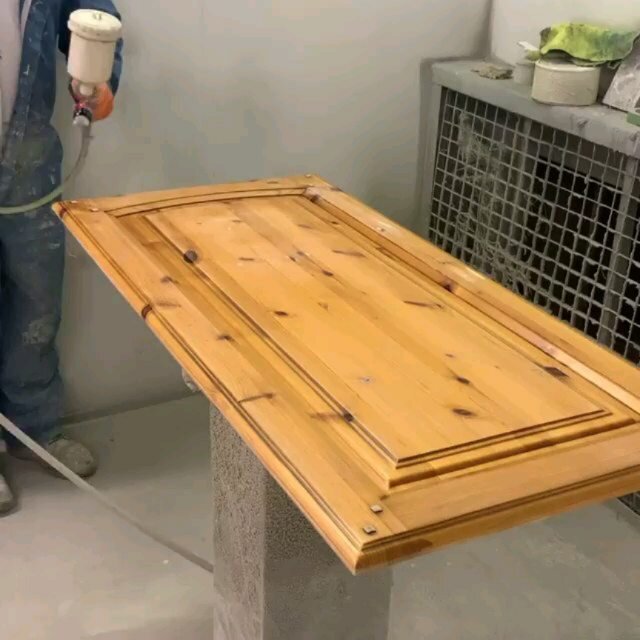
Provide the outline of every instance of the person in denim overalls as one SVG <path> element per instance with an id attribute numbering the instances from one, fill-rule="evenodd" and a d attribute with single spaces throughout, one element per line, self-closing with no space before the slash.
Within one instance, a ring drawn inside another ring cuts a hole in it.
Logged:
<path id="1" fill-rule="evenodd" d="M 76 473 L 86 477 L 95 472 L 96 462 L 90 451 L 81 444 L 61 435 L 62 387 L 55 342 L 60 322 L 64 258 L 64 229 L 49 205 L 23 214 L 0 215 L 0 411 Z M 62 148 L 59 138 L 51 123 L 56 93 L 56 52 L 68 53 L 70 38 L 67 23 L 70 13 L 77 9 L 97 9 L 119 16 L 111 0 L 0 0 L 0 94 L 2 135 L 0 139 L 0 206 L 22 205 L 34 201 L 52 191 L 61 181 Z M 117 51 L 113 75 L 109 83 L 100 87 L 92 99 L 95 121 L 107 117 L 113 108 L 113 96 L 117 90 L 122 64 L 120 41 Z M 0 513 L 8 512 L 16 505 L 10 488 L 0 473 Z M 6 446 L 10 454 L 26 459 L 32 455 L 5 433 Z"/>

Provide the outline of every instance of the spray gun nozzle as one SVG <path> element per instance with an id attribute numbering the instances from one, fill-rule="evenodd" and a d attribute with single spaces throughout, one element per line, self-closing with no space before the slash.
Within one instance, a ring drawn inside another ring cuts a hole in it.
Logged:
<path id="1" fill-rule="evenodd" d="M 68 87 L 69 92 L 74 101 L 73 119 L 73 123 L 75 126 L 86 127 L 91 126 L 93 119 L 93 112 L 89 105 L 88 99 L 84 99 L 83 96 L 74 90 L 73 82 L 70 80 Z"/>
<path id="2" fill-rule="evenodd" d="M 93 114 L 90 108 L 86 104 L 76 103 L 73 114 L 73 125 L 81 127 L 89 127 L 92 123 L 93 118 Z"/>

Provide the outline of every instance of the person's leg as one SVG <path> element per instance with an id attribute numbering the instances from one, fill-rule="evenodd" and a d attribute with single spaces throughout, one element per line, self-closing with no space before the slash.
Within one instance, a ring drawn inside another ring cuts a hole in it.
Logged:
<path id="1" fill-rule="evenodd" d="M 64 228 L 47 207 L 30 213 L 0 216 L 0 250 L 2 257 L 2 297 L 0 309 L 2 332 L 0 343 L 0 410 L 32 437 L 43 444 L 56 435 L 62 412 L 62 383 L 59 373 L 55 340 L 60 323 L 64 257 Z M 15 442 L 7 433 L 6 438 L 9 446 L 16 446 Z"/>
<path id="2" fill-rule="evenodd" d="M 59 371 L 55 341 L 61 318 L 61 304 L 64 262 L 64 227 L 48 207 L 24 214 L 0 216 L 0 251 L 2 259 L 2 297 L 0 311 L 2 334 L 0 341 L 0 411 L 74 470 L 85 476 L 96 469 L 93 459 L 82 445 L 58 438 L 62 413 L 62 382 Z M 10 436 L 5 435 L 10 452 L 23 456 L 25 452 Z"/>
<path id="3" fill-rule="evenodd" d="M 4 515 L 13 510 L 16 505 L 15 497 L 10 487 L 1 471 L 0 472 L 0 516 Z"/>
<path id="4" fill-rule="evenodd" d="M 0 516 L 5 515 L 13 510 L 16 505 L 16 500 L 9 484 L 4 476 L 2 467 L 0 467 Z M 5 444 L 3 441 L 3 434 L 0 429 L 0 443 L 3 448 L 2 452 L 4 455 L 4 448 Z M 0 309 L 3 302 L 0 288 Z"/>

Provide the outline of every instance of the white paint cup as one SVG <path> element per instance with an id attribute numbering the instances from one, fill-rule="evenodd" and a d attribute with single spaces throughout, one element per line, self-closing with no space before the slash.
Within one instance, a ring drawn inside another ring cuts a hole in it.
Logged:
<path id="1" fill-rule="evenodd" d="M 110 78 L 112 73 L 116 45 L 122 33 L 122 23 L 114 16 L 104 12 L 88 9 L 81 9 L 71 13 L 68 23 L 68 28 L 72 32 L 67 66 L 69 75 L 79 82 L 79 90 L 82 95 L 88 96 L 92 95 L 97 85 L 107 82 Z"/>

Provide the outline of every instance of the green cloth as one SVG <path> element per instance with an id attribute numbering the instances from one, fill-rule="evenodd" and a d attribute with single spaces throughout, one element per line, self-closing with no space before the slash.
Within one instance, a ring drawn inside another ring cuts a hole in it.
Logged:
<path id="1" fill-rule="evenodd" d="M 570 23 L 562 23 L 544 29 L 541 33 L 540 55 L 551 57 L 555 54 L 567 56 L 580 65 L 596 65 L 620 61 L 630 54 L 639 35 L 640 31 L 627 31 L 610 29 L 588 24 Z"/>

